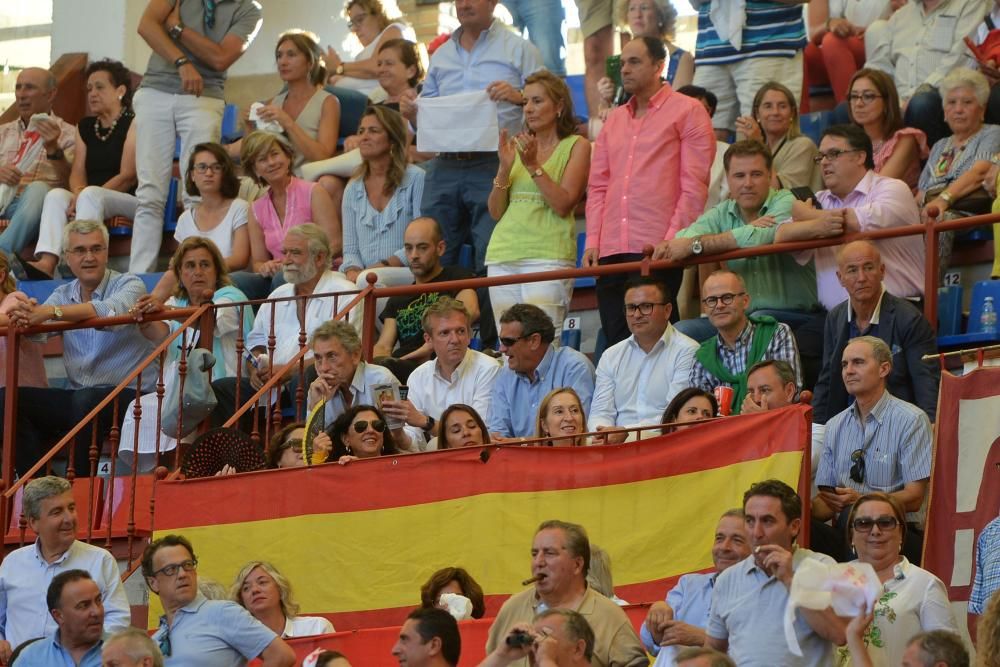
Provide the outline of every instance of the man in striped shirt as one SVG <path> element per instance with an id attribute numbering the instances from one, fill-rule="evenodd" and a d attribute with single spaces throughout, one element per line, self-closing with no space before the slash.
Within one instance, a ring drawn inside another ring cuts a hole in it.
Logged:
<path id="1" fill-rule="evenodd" d="M 892 369 L 892 355 L 887 343 L 875 336 L 859 336 L 846 345 L 842 358 L 842 374 L 847 391 L 853 398 L 853 404 L 827 421 L 823 448 L 815 480 L 819 491 L 812 503 L 812 517 L 818 521 L 834 520 L 834 529 L 843 536 L 848 513 L 859 496 L 872 492 L 883 492 L 896 497 L 907 511 L 908 525 L 903 552 L 915 564 L 919 564 L 922 539 L 922 508 L 929 481 L 931 462 L 931 426 L 926 413 L 916 406 L 893 396 L 887 391 L 886 380 Z"/>
<path id="2" fill-rule="evenodd" d="M 807 42 L 801 5 L 809 0 L 746 0 L 745 4 L 731 0 L 691 0 L 698 9 L 698 29 L 695 57 L 696 68 L 694 84 L 715 92 L 718 98 L 718 107 L 713 122 L 718 137 L 724 141 L 735 128 L 737 116 L 750 116 L 754 97 L 759 88 L 768 81 L 777 81 L 792 90 L 798 104 L 803 84 L 803 67 L 802 54 Z"/>

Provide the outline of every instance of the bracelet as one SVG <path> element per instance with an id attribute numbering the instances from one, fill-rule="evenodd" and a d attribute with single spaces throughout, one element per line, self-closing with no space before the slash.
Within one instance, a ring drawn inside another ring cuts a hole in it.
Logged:
<path id="1" fill-rule="evenodd" d="M 493 180 L 493 184 L 495 188 L 504 191 L 509 190 L 511 186 L 510 180 L 505 186 L 499 183 L 499 177 L 495 177 Z"/>
<path id="2" fill-rule="evenodd" d="M 954 203 L 954 197 L 946 190 L 944 190 L 937 196 L 941 199 L 947 203 L 950 208 Z"/>
<path id="3" fill-rule="evenodd" d="M 175 67 L 179 69 L 182 66 L 189 63 L 189 59 L 185 56 L 180 56 L 182 57 L 177 58 L 174 62 Z"/>

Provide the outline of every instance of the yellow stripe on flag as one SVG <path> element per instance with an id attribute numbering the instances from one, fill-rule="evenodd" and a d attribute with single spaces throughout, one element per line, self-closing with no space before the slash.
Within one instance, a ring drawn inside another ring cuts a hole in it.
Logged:
<path id="1" fill-rule="evenodd" d="M 541 521 L 555 518 L 580 523 L 587 528 L 591 540 L 611 554 L 616 585 L 651 581 L 711 567 L 710 550 L 717 520 L 724 511 L 742 505 L 742 494 L 753 482 L 776 477 L 796 487 L 802 462 L 801 450 L 703 471 L 638 482 L 566 490 L 494 493 L 408 506 L 367 511 L 318 514 L 156 532 L 180 532 L 193 542 L 199 561 L 199 573 L 228 586 L 241 566 L 250 559 L 269 560 L 290 579 L 303 613 L 335 613 L 419 605 L 419 588 L 434 570 L 447 566 L 465 566 L 488 595 L 513 593 L 521 589 L 520 581 L 530 575 L 529 552 L 534 531 Z M 150 626 L 154 628 L 162 607 L 154 595 L 150 602 Z"/>

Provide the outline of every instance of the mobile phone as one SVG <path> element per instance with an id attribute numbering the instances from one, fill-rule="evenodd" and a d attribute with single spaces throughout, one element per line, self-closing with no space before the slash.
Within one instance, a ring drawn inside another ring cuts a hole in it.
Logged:
<path id="1" fill-rule="evenodd" d="M 819 485 L 817 488 L 821 491 L 827 492 L 830 493 L 836 493 L 836 488 L 832 486 L 826 485 Z"/>

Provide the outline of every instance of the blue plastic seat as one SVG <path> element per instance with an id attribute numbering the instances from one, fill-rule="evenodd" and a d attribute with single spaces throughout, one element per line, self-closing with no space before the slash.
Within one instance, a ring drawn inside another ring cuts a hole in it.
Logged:
<path id="1" fill-rule="evenodd" d="M 585 250 L 586 236 L 586 232 L 580 232 L 577 236 L 577 258 L 576 267 L 581 269 L 583 255 Z M 586 276 L 575 278 L 574 288 L 591 288 L 596 286 L 596 278 L 592 276 Z"/>
<path id="2" fill-rule="evenodd" d="M 974 284 L 971 297 L 969 318 L 966 327 L 966 333 L 953 335 L 939 336 L 938 341 L 939 347 L 972 346 L 984 343 L 990 343 L 1000 340 L 1000 334 L 994 333 L 990 334 L 982 332 L 980 319 L 983 305 L 986 296 L 993 296 L 995 306 L 1000 305 L 1000 281 L 981 281 Z"/>
<path id="3" fill-rule="evenodd" d="M 575 115 L 583 122 L 588 122 L 588 108 L 586 100 L 585 85 L 585 78 L 583 74 L 566 76 L 565 81 L 570 91 Z"/>
<path id="4" fill-rule="evenodd" d="M 164 210 L 164 231 L 172 234 L 176 228 L 179 215 L 177 197 L 178 199 L 179 181 L 177 178 L 172 178 L 168 190 L 168 195 Z"/>
<path id="5" fill-rule="evenodd" d="M 963 290 L 961 286 L 954 285 L 938 289 L 938 336 L 952 336 L 961 333 L 962 317 L 962 302 Z"/>
<path id="6" fill-rule="evenodd" d="M 161 272 L 159 273 L 142 273 L 137 275 L 145 285 L 147 292 L 152 292 L 164 274 Z"/>
<path id="7" fill-rule="evenodd" d="M 239 126 L 239 109 L 237 105 L 233 104 L 225 104 L 221 126 L 221 143 L 226 144 L 235 142 L 242 137 L 242 132 Z"/>
<path id="8" fill-rule="evenodd" d="M 463 268 L 470 270 L 474 270 L 473 255 L 473 246 L 470 244 L 463 244 L 460 248 L 459 252 L 458 265 Z"/>
<path id="9" fill-rule="evenodd" d="M 58 279 L 46 280 L 20 281 L 17 286 L 19 290 L 25 293 L 28 297 L 36 299 L 38 303 L 44 303 L 56 288 L 69 282 L 69 279 L 59 278 Z"/>
<path id="10" fill-rule="evenodd" d="M 563 329 L 560 338 L 560 345 L 563 347 L 570 347 L 578 351 L 580 350 L 581 344 L 581 331 L 578 329 Z"/>

